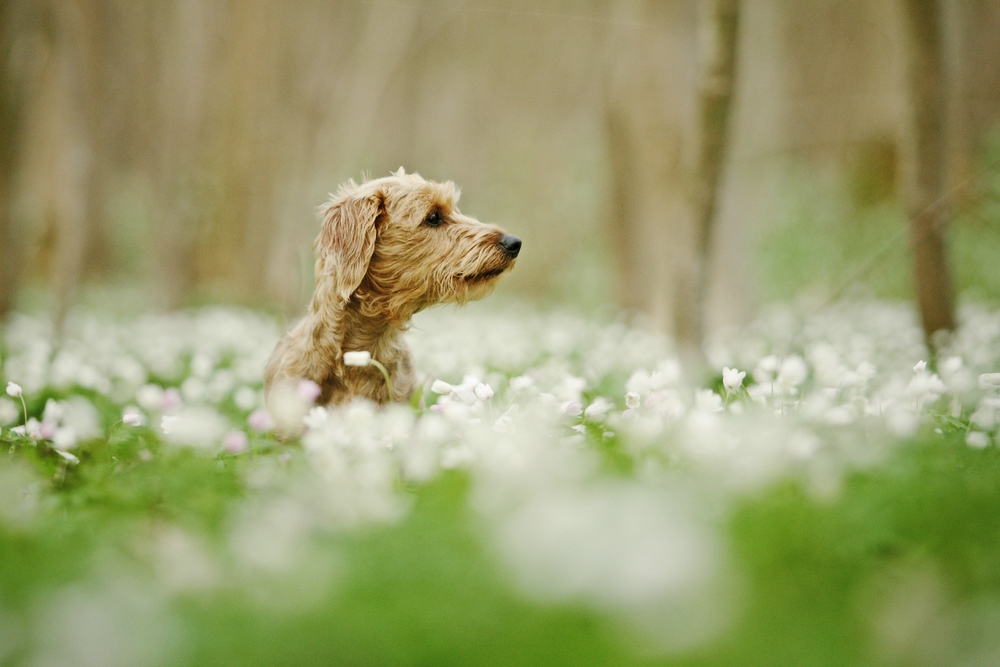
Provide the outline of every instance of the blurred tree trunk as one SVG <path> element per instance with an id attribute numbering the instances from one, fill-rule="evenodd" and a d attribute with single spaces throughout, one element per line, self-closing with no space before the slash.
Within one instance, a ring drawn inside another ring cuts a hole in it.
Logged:
<path id="1" fill-rule="evenodd" d="M 24 101 L 24 88 L 22 73 L 15 70 L 15 58 L 13 53 L 18 35 L 22 33 L 25 3 L 19 0 L 0 0 L 0 249 L 0 319 L 12 308 L 21 271 L 22 246 L 11 221 L 12 209 L 13 182 L 20 152 L 20 140 L 22 133 L 22 112 Z"/>
<path id="2" fill-rule="evenodd" d="M 606 124 L 611 177 L 611 239 L 618 270 L 618 303 L 626 310 L 641 314 L 649 326 L 668 334 L 677 335 L 677 300 L 686 296 L 677 288 L 695 268 L 692 261 L 694 240 L 691 204 L 683 179 L 694 169 L 694 147 L 691 130 L 696 124 L 695 4 L 691 2 L 667 3 L 649 0 L 639 3 L 620 1 L 611 6 L 612 27 L 609 32 Z M 636 31 L 636 23 L 647 27 Z"/>
<path id="3" fill-rule="evenodd" d="M 939 0 L 905 0 L 904 6 L 907 32 L 907 73 L 911 120 L 910 127 L 909 165 L 907 170 L 906 207 L 910 222 L 910 237 L 913 256 L 914 277 L 923 328 L 929 345 L 933 346 L 935 333 L 942 330 L 952 330 L 956 327 L 950 274 L 946 256 L 944 233 L 947 216 L 944 188 L 945 178 L 945 95 L 942 12 Z"/>
<path id="4" fill-rule="evenodd" d="M 61 0 L 50 5 L 52 29 L 52 59 L 47 84 L 55 88 L 50 94 L 59 102 L 59 113 L 54 115 L 51 138 L 54 142 L 50 167 L 51 224 L 54 231 L 54 247 L 51 267 L 55 294 L 53 317 L 57 327 L 61 327 L 70 308 L 74 302 L 82 276 L 84 260 L 94 236 L 98 212 L 95 208 L 100 187 L 95 178 L 96 151 L 93 142 L 94 128 L 90 105 L 97 99 L 92 70 L 97 66 L 93 38 L 97 31 L 94 6 L 88 2 Z"/>
<path id="5" fill-rule="evenodd" d="M 716 215 L 722 173 L 727 150 L 736 67 L 736 59 L 739 24 L 739 0 L 703 0 L 700 9 L 698 32 L 700 67 L 698 85 L 697 114 L 698 132 L 700 136 L 693 190 L 695 258 L 693 270 L 680 282 L 681 297 L 677 302 L 676 327 L 678 342 L 695 355 L 699 355 L 705 331 L 705 310 L 712 238 Z"/>
<path id="6" fill-rule="evenodd" d="M 204 150 L 210 48 L 216 16 L 206 0 L 178 0 L 163 5 L 157 17 L 164 26 L 158 53 L 159 63 L 157 101 L 159 116 L 157 155 L 154 168 L 159 222 L 153 236 L 157 283 L 155 287 L 160 307 L 177 308 L 194 285 L 196 277 L 195 250 L 198 217 L 205 204 L 204 195 L 208 185 L 205 181 Z"/>
<path id="7" fill-rule="evenodd" d="M 981 182 L 968 182 L 974 178 L 980 160 L 983 143 L 995 130 L 1000 117 L 1000 5 L 994 0 L 942 0 L 942 9 L 944 31 L 947 113 L 947 189 L 958 188 L 952 194 L 952 213 L 964 206 L 975 203 L 981 195 Z"/>

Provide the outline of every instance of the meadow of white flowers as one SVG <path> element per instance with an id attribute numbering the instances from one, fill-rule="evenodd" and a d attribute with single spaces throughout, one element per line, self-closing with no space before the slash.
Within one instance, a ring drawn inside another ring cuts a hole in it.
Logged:
<path id="1" fill-rule="evenodd" d="M 265 605 L 304 606 L 337 582 L 315 569 L 316 536 L 400 521 L 413 508 L 413 490 L 457 469 L 470 478 L 469 506 L 482 528 L 482 539 L 523 596 L 540 604 L 572 602 L 613 616 L 664 651 L 691 646 L 717 634 L 738 610 L 741 583 L 719 526 L 733 500 L 782 478 L 794 478 L 818 498 L 835 498 L 846 472 L 879 465 L 910 435 L 960 432 L 968 448 L 994 447 L 1000 398 L 1000 313 L 970 306 L 961 313 L 961 328 L 944 346 L 933 369 L 912 309 L 895 303 L 844 303 L 813 312 L 806 307 L 774 307 L 741 332 L 715 338 L 707 347 L 708 377 L 688 377 L 667 340 L 629 325 L 517 308 L 436 309 L 418 316 L 409 337 L 423 385 L 412 405 L 316 407 L 308 385 L 273 416 L 262 408 L 262 367 L 281 331 L 271 318 L 250 311 L 216 308 L 123 320 L 81 312 L 73 316 L 60 337 L 42 317 L 16 315 L 3 333 L 0 422 L 13 457 L 18 448 L 49 448 L 67 467 L 86 466 L 89 446 L 127 431 L 164 444 L 139 454 L 144 461 L 186 447 L 223 466 L 243 459 L 248 492 L 226 523 L 222 550 L 178 526 L 162 526 L 149 548 L 153 578 L 113 576 L 97 565 L 92 580 L 48 594 L 32 617 L 7 627 L 22 647 L 55 623 L 66 640 L 36 644 L 37 664 L 63 664 L 71 653 L 80 664 L 157 664 L 172 627 L 166 601 L 179 592 L 245 586 Z M 1 470 L 0 520 L 26 528 L 44 511 L 49 482 L 13 462 Z M 281 420 L 300 420 L 306 429 L 299 442 L 279 443 L 270 433 Z"/>

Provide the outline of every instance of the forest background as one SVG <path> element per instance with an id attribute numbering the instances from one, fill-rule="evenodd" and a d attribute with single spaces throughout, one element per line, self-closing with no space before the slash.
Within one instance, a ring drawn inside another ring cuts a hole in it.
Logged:
<path id="1" fill-rule="evenodd" d="M 849 293 L 909 299 L 913 294 L 907 226 L 919 153 L 913 87 L 913 7 L 933 8 L 940 114 L 940 191 L 956 291 L 989 300 L 1000 296 L 1000 192 L 996 130 L 1000 109 L 1000 3 L 988 0 L 905 1 L 895 0 L 760 0 L 741 4 L 729 109 L 710 234 L 702 232 L 697 194 L 706 52 L 705 8 L 727 3 L 621 0 L 504 2 L 108 0 L 3 0 L 0 11 L 0 311 L 43 305 L 61 317 L 72 304 L 98 293 L 105 304 L 142 309 L 223 301 L 268 308 L 291 317 L 301 311 L 312 289 L 311 241 L 318 227 L 315 209 L 344 180 L 404 168 L 461 185 L 463 211 L 523 236 L 526 251 L 500 291 L 508 297 L 569 305 L 585 312 L 622 310 L 641 314 L 654 328 L 684 337 L 683 312 L 700 293 L 690 287 L 704 278 L 704 325 L 710 331 L 747 321 L 761 303 L 806 292 L 819 302 Z"/>

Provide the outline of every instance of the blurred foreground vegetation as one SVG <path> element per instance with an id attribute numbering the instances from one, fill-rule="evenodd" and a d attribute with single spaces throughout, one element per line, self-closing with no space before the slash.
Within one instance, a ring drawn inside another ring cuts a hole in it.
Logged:
<path id="1" fill-rule="evenodd" d="M 997 658 L 1000 617 L 1000 535 L 995 527 L 1000 508 L 1000 452 L 971 450 L 957 437 L 912 439 L 880 469 L 849 475 L 836 499 L 816 499 L 794 482 L 780 482 L 735 503 L 720 527 L 731 546 L 735 567 L 741 574 L 739 609 L 731 626 L 701 647 L 667 654 L 608 615 L 573 604 L 533 604 L 520 597 L 482 543 L 480 521 L 466 509 L 470 483 L 465 473 L 451 473 L 424 487 L 408 490 L 415 507 L 398 525 L 324 537 L 313 545 L 307 568 L 278 575 L 254 574 L 241 588 L 197 589 L 184 588 L 184 576 L 149 558 L 148 548 L 171 526 L 180 527 L 215 553 L 227 514 L 250 492 L 243 478 L 249 460 L 164 451 L 149 434 L 132 434 L 91 446 L 79 467 L 64 470 L 59 459 L 16 442 L 0 466 L 0 476 L 27 463 L 40 484 L 59 478 L 29 530 L 8 522 L 0 525 L 0 660 L 5 664 L 317 665 L 321 664 L 436 665 L 988 665 Z M 150 591 L 165 584 L 179 587 L 166 603 Z M 47 599 L 42 623 L 30 626 L 23 620 L 39 614 L 39 599 Z M 120 618 L 101 605 L 118 597 Z M 34 661 L 25 662 L 27 645 L 41 647 Z M 303 465 L 293 446 L 285 466 Z M 89 632 L 94 624 L 105 630 L 103 641 Z M 277 459 L 277 448 L 253 455 Z M 137 455 L 144 449 L 154 454 L 148 461 Z"/>
<path id="2" fill-rule="evenodd" d="M 424 386 L 422 402 L 377 411 L 364 404 L 308 411 L 303 439 L 279 444 L 261 420 L 259 358 L 273 346 L 275 323 L 252 312 L 220 309 L 128 319 L 77 313 L 69 336 L 56 339 L 43 318 L 17 317 L 5 333 L 2 382 L 24 382 L 25 407 L 12 395 L 0 400 L 0 664 L 5 665 L 586 665 L 991 665 L 1000 655 L 1000 450 L 996 447 L 1000 392 L 1000 314 L 988 308 L 964 308 L 961 328 L 931 366 L 912 309 L 896 303 L 841 303 L 818 313 L 785 307 L 762 317 L 734 338 L 714 340 L 707 350 L 715 372 L 686 379 L 666 340 L 624 325 L 523 309 L 435 311 L 421 315 L 411 335 Z M 121 423 L 123 409 L 144 425 Z"/>

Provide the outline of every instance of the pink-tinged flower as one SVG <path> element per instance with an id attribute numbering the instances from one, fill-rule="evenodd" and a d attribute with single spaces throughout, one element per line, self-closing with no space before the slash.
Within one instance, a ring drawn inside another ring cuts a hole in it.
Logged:
<path id="1" fill-rule="evenodd" d="M 296 396 L 305 403 L 314 403 L 321 393 L 321 389 L 317 383 L 307 379 L 303 379 L 298 384 L 296 388 Z"/>
<path id="2" fill-rule="evenodd" d="M 582 414 L 583 408 L 582 404 L 578 401 L 568 401 L 561 406 L 562 411 L 566 414 L 572 417 L 578 417 Z"/>
<path id="3" fill-rule="evenodd" d="M 243 431 L 233 430 L 226 435 L 223 442 L 223 447 L 227 452 L 237 454 L 246 451 L 249 447 L 247 435 Z"/>
<path id="4" fill-rule="evenodd" d="M 268 411 L 262 408 L 250 414 L 248 418 L 248 425 L 256 431 L 263 432 L 269 431 L 274 428 L 274 422 Z"/>
<path id="5" fill-rule="evenodd" d="M 9 381 L 6 388 L 6 393 L 10 396 L 15 398 L 19 398 L 23 396 L 23 391 L 21 387 L 17 384 L 11 381 Z"/>
<path id="6" fill-rule="evenodd" d="M 39 435 L 42 439 L 51 440 L 59 426 L 55 423 L 43 421 L 40 426 L 38 432 Z"/>
<path id="7" fill-rule="evenodd" d="M 493 397 L 494 393 L 489 384 L 481 383 L 475 387 L 474 393 L 480 400 L 489 401 Z"/>
<path id="8" fill-rule="evenodd" d="M 139 414 L 134 412 L 128 412 L 123 414 L 122 421 L 125 425 L 136 427 L 142 425 L 143 421 L 143 417 Z"/>
<path id="9" fill-rule="evenodd" d="M 160 408 L 164 411 L 170 411 L 179 408 L 182 403 L 180 392 L 175 388 L 171 387 L 164 391 L 161 400 Z"/>

